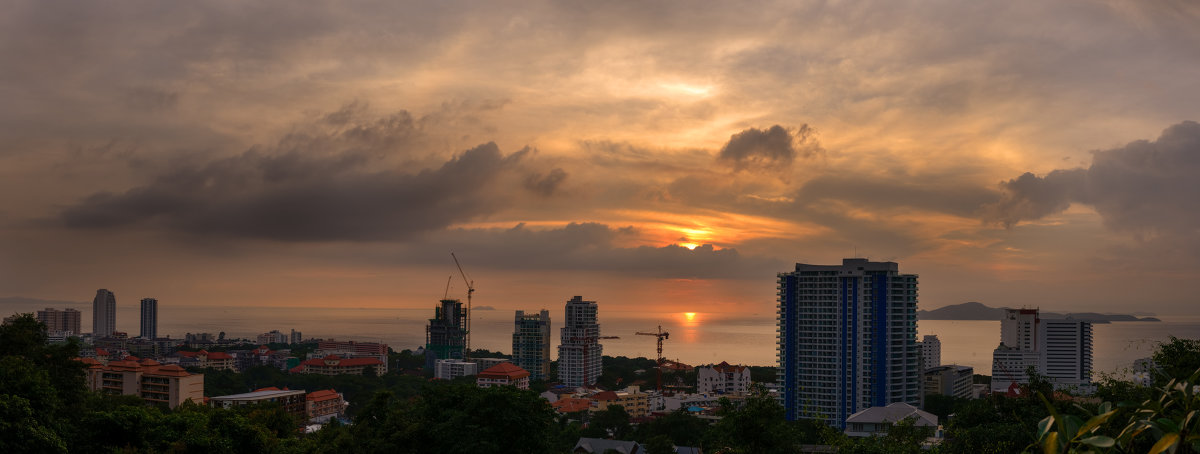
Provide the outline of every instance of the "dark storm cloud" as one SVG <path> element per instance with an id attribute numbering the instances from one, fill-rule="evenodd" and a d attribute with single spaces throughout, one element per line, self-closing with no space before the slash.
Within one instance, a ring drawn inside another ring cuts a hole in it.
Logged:
<path id="1" fill-rule="evenodd" d="M 755 128 L 750 128 L 732 135 L 727 143 L 723 146 L 718 155 L 718 160 L 728 164 L 738 170 L 750 168 L 779 169 L 788 169 L 797 157 L 808 157 L 819 149 L 810 127 L 805 124 L 794 130 L 790 130 L 778 125 L 762 130 Z"/>
<path id="2" fill-rule="evenodd" d="M 1092 165 L 1085 169 L 1056 170 L 1043 177 L 1028 173 L 1002 183 L 1004 194 L 1001 200 L 987 207 L 985 220 L 1011 226 L 1022 220 L 1033 220 L 1061 212 L 1074 203 L 1092 206 L 1101 217 L 1105 225 L 1114 230 L 1139 234 L 1195 237 L 1200 223 L 1200 136 L 1200 123 L 1186 121 L 1166 128 L 1156 141 L 1138 140 L 1120 148 L 1094 152 Z"/>
<path id="3" fill-rule="evenodd" d="M 402 239 L 418 232 L 441 228 L 490 213 L 503 206 L 502 201 L 488 195 L 488 189 L 501 173 L 512 171 L 520 155 L 504 156 L 493 142 L 466 151 L 436 168 L 373 170 L 363 165 L 366 161 L 361 155 L 346 153 L 323 157 L 291 152 L 272 156 L 253 151 L 200 166 L 186 166 L 161 176 L 149 184 L 119 194 L 97 193 L 62 211 L 61 220 L 68 228 L 93 229 L 151 225 L 194 234 L 289 241 L 366 240 Z"/>
<path id="4" fill-rule="evenodd" d="M 566 171 L 557 167 L 552 169 L 544 175 L 540 172 L 529 175 L 525 181 L 525 187 L 534 193 L 545 196 L 553 195 L 555 191 L 559 188 L 568 175 Z"/>
<path id="5" fill-rule="evenodd" d="M 560 228 L 534 229 L 521 224 L 509 229 L 457 229 L 437 233 L 405 247 L 407 254 L 401 254 L 409 260 L 420 258 L 430 263 L 443 263 L 448 250 L 470 255 L 472 262 L 501 269 L 531 269 L 601 271 L 640 277 L 665 278 L 738 278 L 772 276 L 783 262 L 769 258 L 742 255 L 735 249 L 718 249 L 711 245 L 702 245 L 693 250 L 674 245 L 658 247 L 646 246 L 629 247 L 621 246 L 622 241 L 636 238 L 639 232 L 635 227 L 612 227 L 606 224 L 586 222 L 569 224 Z"/>

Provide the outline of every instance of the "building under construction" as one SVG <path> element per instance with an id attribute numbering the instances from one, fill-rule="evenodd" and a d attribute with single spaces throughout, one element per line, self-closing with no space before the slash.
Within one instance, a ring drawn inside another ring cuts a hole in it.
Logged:
<path id="1" fill-rule="evenodd" d="M 436 359 L 463 359 L 467 333 L 466 326 L 467 313 L 464 311 L 462 302 L 457 299 L 442 299 L 439 306 L 435 308 L 435 317 L 430 319 L 426 331 L 426 343 L 425 348 L 427 352 L 432 352 Z"/>

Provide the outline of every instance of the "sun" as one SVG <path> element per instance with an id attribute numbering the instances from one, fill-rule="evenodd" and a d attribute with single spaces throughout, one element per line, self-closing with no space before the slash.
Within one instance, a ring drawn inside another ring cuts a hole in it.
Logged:
<path id="1" fill-rule="evenodd" d="M 696 313 L 694 312 L 686 312 L 684 315 L 688 321 L 692 321 L 695 319 Z"/>
<path id="2" fill-rule="evenodd" d="M 699 246 L 699 244 L 693 243 L 683 243 L 679 245 L 693 251 L 695 248 Z"/>

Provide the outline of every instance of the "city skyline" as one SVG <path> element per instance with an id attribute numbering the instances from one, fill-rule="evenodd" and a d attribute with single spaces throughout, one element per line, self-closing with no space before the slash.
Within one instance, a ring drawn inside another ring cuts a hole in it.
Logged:
<path id="1" fill-rule="evenodd" d="M 0 144 L 0 296 L 73 302 L 102 286 L 126 295 L 153 295 L 176 306 L 214 305 L 424 307 L 443 294 L 454 250 L 477 284 L 476 304 L 510 310 L 584 293 L 616 310 L 740 313 L 770 313 L 774 273 L 796 262 L 832 263 L 846 256 L 898 261 L 923 278 L 923 309 L 971 301 L 1007 307 L 1036 306 L 1071 311 L 1194 314 L 1189 282 L 1199 271 L 1200 182 L 1200 93 L 1193 89 L 1200 70 L 1200 5 L 1168 2 L 851 3 L 777 2 L 686 8 L 657 5 L 541 3 L 510 12 L 488 4 L 459 9 L 409 3 L 240 7 L 218 1 L 147 9 L 121 2 L 62 10 L 37 1 L 15 1 L 0 30 L 0 65 L 15 69 L 0 81 Z M 452 298 L 465 294 L 462 282 L 451 283 Z"/>

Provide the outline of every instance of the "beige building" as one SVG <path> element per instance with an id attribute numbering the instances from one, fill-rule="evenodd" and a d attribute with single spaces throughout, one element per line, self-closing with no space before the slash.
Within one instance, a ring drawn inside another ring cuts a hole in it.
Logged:
<path id="1" fill-rule="evenodd" d="M 375 375 L 382 375 L 383 363 L 374 358 L 344 358 L 334 355 L 330 355 L 322 358 L 305 360 L 298 366 L 289 371 L 293 373 L 302 373 L 328 375 L 339 375 L 343 374 L 362 375 L 369 370 L 373 370 Z"/>
<path id="2" fill-rule="evenodd" d="M 640 387 L 636 386 L 631 386 L 619 391 L 605 391 L 592 395 L 590 398 L 593 404 L 589 411 L 593 412 L 602 410 L 606 410 L 609 405 L 621 405 L 632 418 L 643 418 L 648 416 L 650 412 L 649 405 L 649 395 L 640 391 Z"/>
<path id="3" fill-rule="evenodd" d="M 153 360 L 146 359 L 138 361 L 111 361 L 106 364 L 91 358 L 85 358 L 80 360 L 88 365 L 87 382 L 90 390 L 112 394 L 135 395 L 149 402 L 165 405 L 169 408 L 174 408 L 186 401 L 202 404 L 204 399 L 204 374 L 192 374 L 175 365 L 163 365 Z"/>
<path id="4" fill-rule="evenodd" d="M 332 389 L 315 391 L 307 394 L 305 398 L 307 416 L 309 423 L 323 423 L 339 416 L 344 412 L 347 405 L 342 394 Z"/>
<path id="5" fill-rule="evenodd" d="M 222 352 L 209 352 L 205 350 L 200 350 L 195 352 L 181 351 L 175 352 L 181 359 L 180 364 L 188 367 L 209 368 L 236 371 L 235 359 L 229 354 Z"/>

